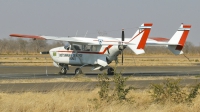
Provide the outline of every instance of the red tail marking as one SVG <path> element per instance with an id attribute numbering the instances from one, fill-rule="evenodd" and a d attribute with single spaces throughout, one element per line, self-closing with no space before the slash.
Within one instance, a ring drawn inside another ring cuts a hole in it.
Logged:
<path id="1" fill-rule="evenodd" d="M 178 44 L 181 44 L 177 46 L 176 49 L 177 50 L 182 50 L 182 49 L 184 45 L 189 32 L 189 30 L 185 30 L 182 35 L 180 40 Z"/>
<path id="2" fill-rule="evenodd" d="M 144 33 L 137 48 L 138 49 L 144 49 L 147 39 L 151 29 L 144 29 Z"/>
<path id="3" fill-rule="evenodd" d="M 144 23 L 144 26 L 152 26 L 154 24 L 150 23 Z"/>
<path id="4" fill-rule="evenodd" d="M 191 28 L 191 25 L 183 25 L 183 28 Z"/>

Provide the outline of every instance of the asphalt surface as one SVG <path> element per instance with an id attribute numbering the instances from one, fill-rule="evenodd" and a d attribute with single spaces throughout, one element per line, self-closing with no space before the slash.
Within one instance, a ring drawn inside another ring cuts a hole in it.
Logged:
<path id="1" fill-rule="evenodd" d="M 70 69 L 66 75 L 59 75 L 58 73 L 60 69 L 55 67 L 49 66 L 45 67 L 41 66 L 0 66 L 0 81 L 7 80 L 11 81 L 10 82 L 14 79 L 14 80 L 23 79 L 48 79 L 66 78 L 73 77 L 74 75 L 74 71 L 76 67 L 70 67 Z M 0 86 L 0 92 L 19 92 L 30 91 L 43 92 L 55 90 L 59 89 L 76 90 L 90 90 L 95 88 L 97 84 L 97 82 L 46 82 L 42 83 L 1 83 Z M 152 66 L 150 67 L 118 67 L 116 68 L 117 72 L 122 72 L 123 76 L 128 76 L 133 75 L 139 77 L 150 76 L 154 77 L 159 76 L 199 76 L 200 74 L 200 66 Z M 150 84 L 155 83 L 161 83 L 164 81 L 162 80 L 135 80 L 133 81 L 129 81 L 128 80 L 127 85 L 131 85 L 137 88 L 145 88 L 149 87 Z M 86 77 L 97 77 L 97 75 L 107 71 L 92 71 L 91 72 L 90 67 L 85 67 L 82 69 L 85 74 Z M 183 85 L 190 85 L 198 83 L 200 83 L 200 79 L 196 78 L 198 79 L 185 79 L 181 81 L 182 86 Z"/>
<path id="2" fill-rule="evenodd" d="M 76 67 L 71 66 L 66 75 L 58 75 L 60 68 L 58 68 L 51 66 L 46 66 L 48 67 L 42 66 L 0 66 L 0 79 L 19 79 L 42 78 L 60 78 L 74 76 L 74 69 L 75 71 Z M 136 67 L 132 66 L 134 67 L 118 67 L 116 68 L 117 72 L 122 72 L 123 75 L 126 76 L 132 75 L 137 76 L 183 76 L 196 75 L 200 75 L 200 66 L 158 66 Z M 106 72 L 106 70 L 104 71 L 98 71 L 100 70 L 93 71 L 92 72 L 91 67 L 83 67 L 82 70 L 86 76 L 91 77 L 95 77 L 99 74 Z"/>

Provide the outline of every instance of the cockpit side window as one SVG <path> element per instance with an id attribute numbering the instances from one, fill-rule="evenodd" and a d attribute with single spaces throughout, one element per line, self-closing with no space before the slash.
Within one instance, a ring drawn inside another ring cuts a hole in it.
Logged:
<path id="1" fill-rule="evenodd" d="M 73 45 L 72 50 L 75 50 L 73 49 L 77 50 L 81 50 L 79 46 L 77 45 Z"/>

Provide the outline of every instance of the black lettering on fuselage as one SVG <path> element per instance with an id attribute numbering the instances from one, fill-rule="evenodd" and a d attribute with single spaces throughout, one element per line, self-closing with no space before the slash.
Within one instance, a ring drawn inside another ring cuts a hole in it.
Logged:
<path id="1" fill-rule="evenodd" d="M 82 54 L 59 54 L 59 57 L 82 57 Z"/>

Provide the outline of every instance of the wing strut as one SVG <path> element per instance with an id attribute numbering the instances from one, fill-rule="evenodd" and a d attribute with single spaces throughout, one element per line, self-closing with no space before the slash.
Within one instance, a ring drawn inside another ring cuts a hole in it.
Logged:
<path id="1" fill-rule="evenodd" d="M 79 55 L 77 55 L 77 51 L 74 47 L 72 43 L 72 47 L 76 54 L 76 55 L 80 61 L 83 66 L 83 64 L 82 60 Z"/>

